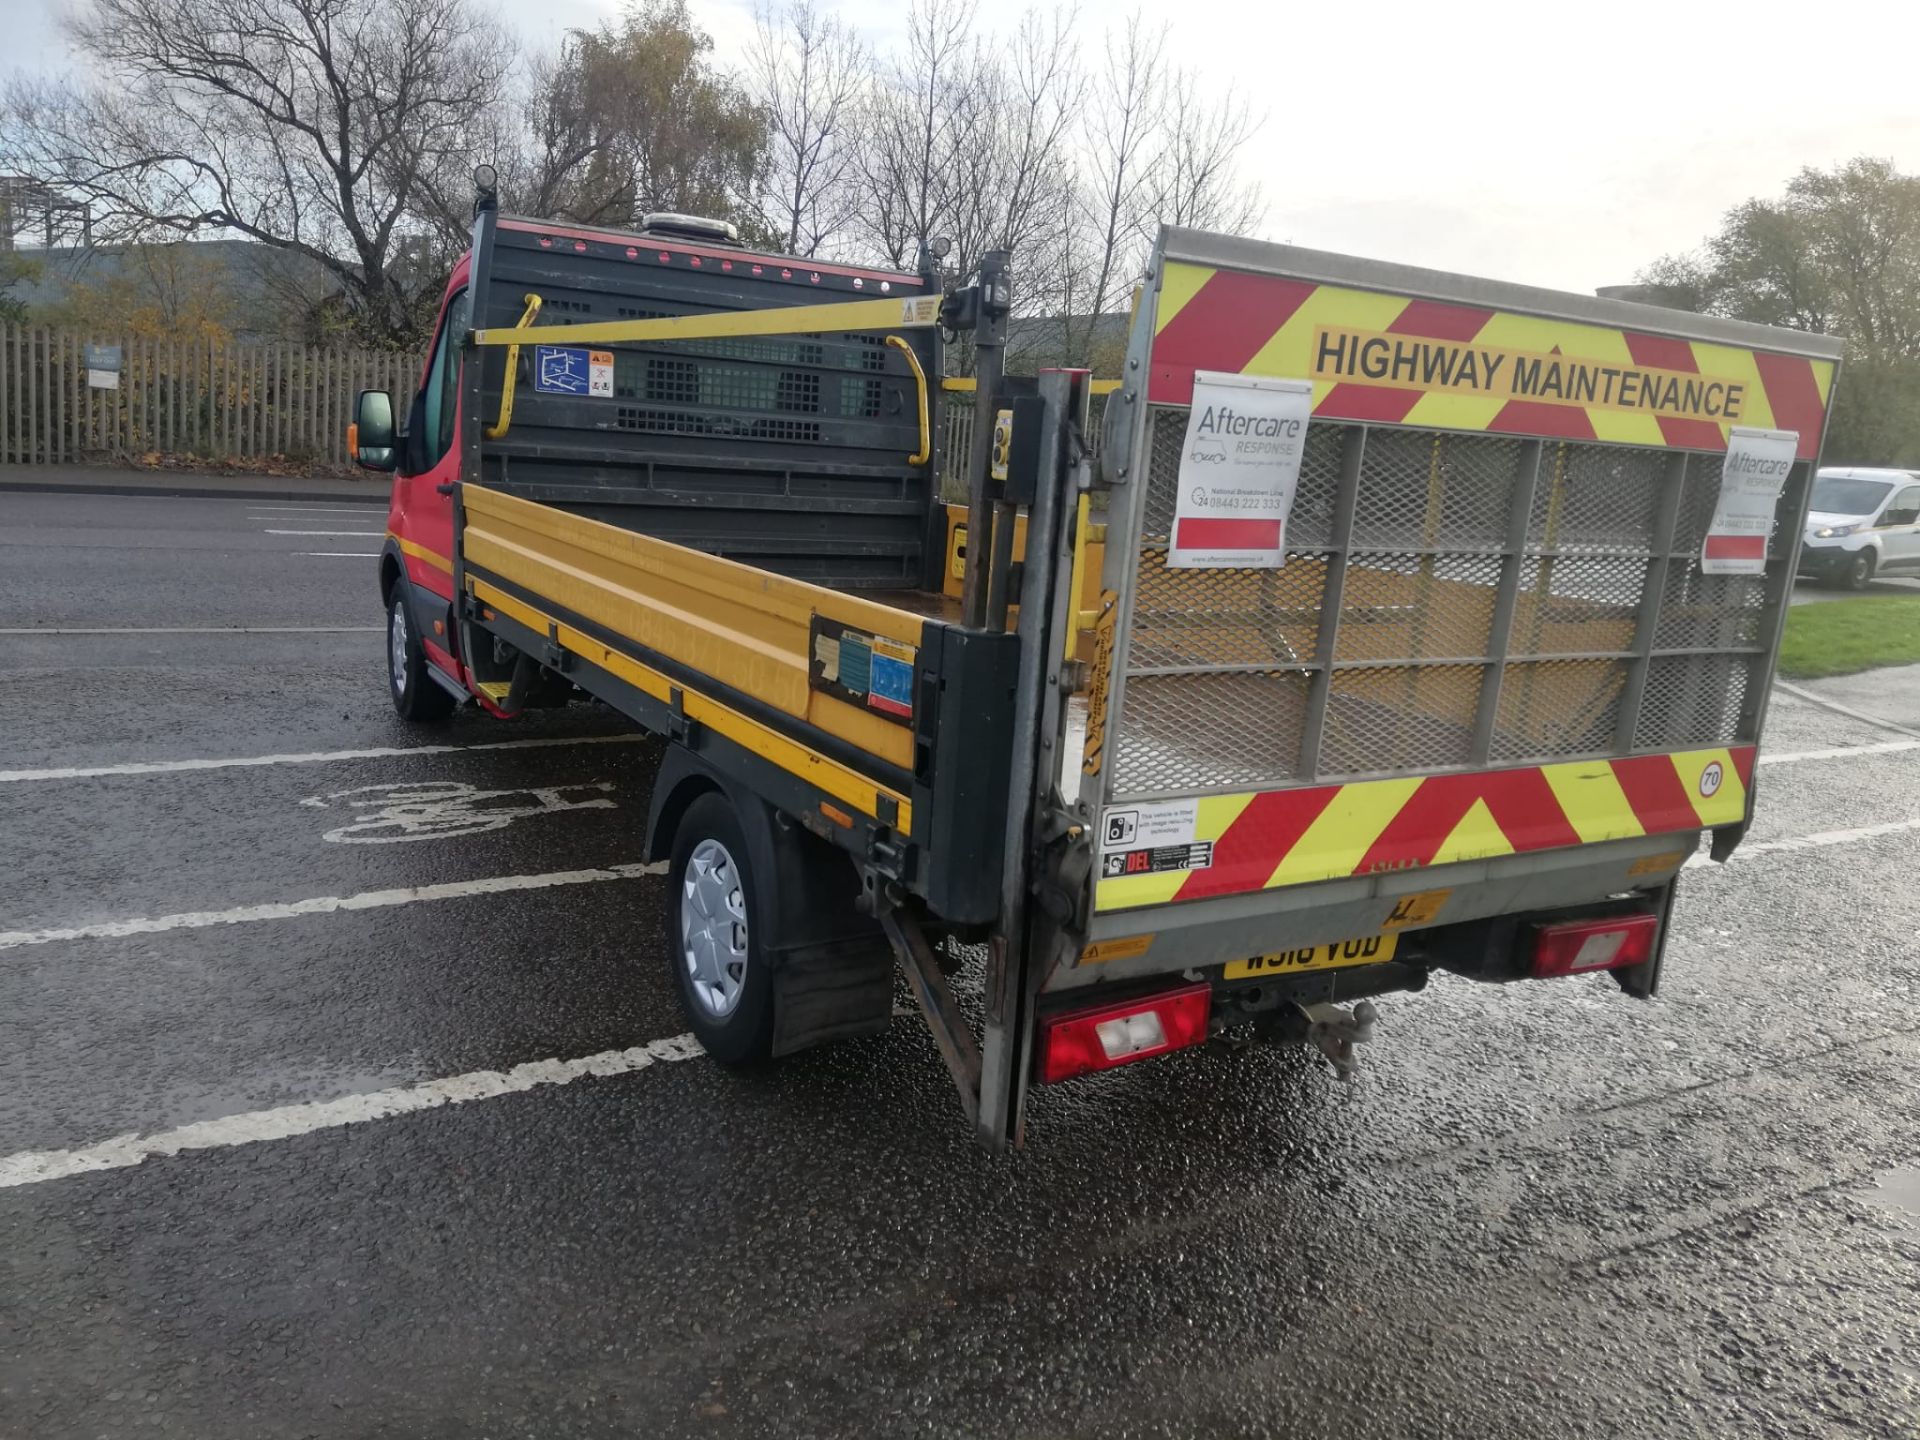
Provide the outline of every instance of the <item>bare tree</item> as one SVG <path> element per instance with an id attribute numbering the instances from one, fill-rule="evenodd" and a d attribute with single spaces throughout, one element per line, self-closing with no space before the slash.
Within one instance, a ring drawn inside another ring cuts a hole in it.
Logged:
<path id="1" fill-rule="evenodd" d="M 1061 287 L 1063 257 L 1057 242 L 1072 195 L 1070 143 L 1085 86 L 1075 64 L 1073 27 L 1069 13 L 1027 14 L 1013 43 L 986 43 L 970 34 L 970 12 L 951 0 L 919 0 L 911 13 L 906 50 L 877 71 L 863 148 L 863 239 L 890 264 L 911 265 L 922 241 L 941 234 L 953 242 L 951 262 L 962 274 L 971 273 L 986 250 L 1007 249 L 1016 253 L 1016 293 L 1024 309 L 1053 302 Z"/>
<path id="2" fill-rule="evenodd" d="M 948 223 L 949 167 L 963 145 L 971 107 L 966 94 L 974 79 L 968 8 L 959 0 L 915 0 L 909 11 L 906 52 L 883 67 L 875 82 L 862 159 L 862 181 L 868 204 L 862 215 L 862 240 L 888 264 L 905 269 L 916 262 L 919 246 Z"/>
<path id="3" fill-rule="evenodd" d="M 1094 83 L 1086 134 L 1087 175 L 1082 183 L 1078 221 L 1064 237 L 1071 254 L 1066 340 L 1069 362 L 1085 364 L 1090 359 L 1099 316 L 1118 305 L 1133 277 L 1142 240 L 1152 223 L 1160 200 L 1159 144 L 1166 115 L 1167 78 L 1161 58 L 1166 42 L 1166 28 L 1148 34 L 1136 12 L 1117 36 L 1108 36 L 1104 65 Z"/>
<path id="4" fill-rule="evenodd" d="M 1239 178 L 1235 168 L 1241 153 L 1262 126 L 1243 97 L 1230 88 L 1211 104 L 1204 98 L 1201 78 L 1195 70 L 1174 71 L 1165 89 L 1165 133 L 1158 164 L 1158 219 L 1163 223 L 1230 233 L 1244 231 L 1257 225 L 1266 209 L 1256 186 Z"/>
<path id="5" fill-rule="evenodd" d="M 845 243 L 861 199 L 856 179 L 859 157 L 856 129 L 868 92 L 870 62 L 862 42 L 837 17 L 821 15 L 813 0 L 790 0 L 779 12 L 764 0 L 756 6 L 756 31 L 747 56 L 749 83 L 764 114 L 768 135 L 768 158 L 762 212 L 767 230 L 785 252 L 810 257 Z"/>
<path id="6" fill-rule="evenodd" d="M 1064 343 L 1068 364 L 1111 364 L 1113 337 L 1102 338 L 1099 316 L 1125 310 L 1158 224 L 1243 232 L 1257 223 L 1264 209 L 1256 186 L 1239 178 L 1237 161 L 1261 125 L 1244 98 L 1230 90 L 1212 99 L 1200 74 L 1165 64 L 1166 26 L 1149 32 L 1137 13 L 1107 41 L 1104 64 L 1094 79 L 1080 151 L 1081 175 L 1074 218 L 1062 241 L 1070 257 Z"/>
<path id="7" fill-rule="evenodd" d="M 372 337 L 406 339 L 415 325 L 418 294 L 394 263 L 436 228 L 419 208 L 428 175 L 468 163 L 475 126 L 495 103 L 512 49 L 467 0 L 416 0 L 396 7 L 377 0 L 94 0 L 69 26 L 76 48 L 93 63 L 93 83 L 76 88 L 67 80 L 17 81 L 5 93 L 0 166 L 33 175 L 89 205 L 96 234 L 108 240 L 229 231 L 305 257 L 331 274 L 357 326 Z"/>
<path id="8" fill-rule="evenodd" d="M 1072 135 L 1086 87 L 1075 62 L 1072 15 L 1058 11 L 1048 18 L 1029 11 L 1011 46 L 976 47 L 954 134 L 957 146 L 940 176 L 945 210 L 959 263 L 969 271 L 987 249 L 1005 249 L 1015 256 L 1016 291 L 1022 310 L 1038 311 L 1056 304 L 1063 288 L 1066 257 L 1052 242 L 1072 205 Z"/>

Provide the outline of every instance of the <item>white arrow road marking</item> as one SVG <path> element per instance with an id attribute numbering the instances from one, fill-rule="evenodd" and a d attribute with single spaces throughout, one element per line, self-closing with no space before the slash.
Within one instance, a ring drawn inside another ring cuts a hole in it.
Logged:
<path id="1" fill-rule="evenodd" d="M 612 1050 L 568 1060 L 549 1059 L 525 1063 L 504 1071 L 482 1070 L 406 1086 L 227 1116 L 145 1135 L 129 1133 L 79 1148 L 23 1152 L 0 1158 L 0 1188 L 18 1187 L 99 1171 L 136 1166 L 149 1158 L 279 1139 L 431 1109 L 529 1091 L 537 1087 L 564 1085 L 588 1076 L 610 1077 L 637 1072 L 658 1063 L 685 1061 L 703 1053 L 692 1034 L 681 1034 L 623 1050 Z"/>
<path id="2" fill-rule="evenodd" d="M 599 868 L 505 876 L 263 904 L 213 911 L 185 912 L 153 917 L 139 917 L 77 926 L 0 932 L 0 950 L 78 939 L 107 938 L 273 920 L 463 898 L 480 895 L 588 884 L 666 874 L 666 862 L 644 864 L 635 862 Z"/>
<path id="3" fill-rule="evenodd" d="M 442 780 L 369 785 L 300 800 L 303 807 L 326 809 L 335 802 L 358 817 L 323 833 L 323 840 L 336 843 L 387 844 L 474 834 L 503 829 L 518 820 L 537 815 L 616 808 L 613 783 L 602 780 L 529 788 L 482 790 L 466 782 Z M 591 792 L 595 798 L 581 798 L 572 792 Z"/>

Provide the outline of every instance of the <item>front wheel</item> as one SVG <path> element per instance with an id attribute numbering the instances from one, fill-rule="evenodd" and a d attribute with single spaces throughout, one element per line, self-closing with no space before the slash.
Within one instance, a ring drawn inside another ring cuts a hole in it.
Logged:
<path id="1" fill-rule="evenodd" d="M 426 673 L 429 662 L 419 641 L 412 633 L 402 585 L 396 583 L 389 595 L 387 625 L 387 660 L 391 696 L 397 712 L 405 720 L 415 723 L 434 723 L 446 720 L 454 710 L 455 699 Z"/>
<path id="2" fill-rule="evenodd" d="M 774 1013 L 771 979 L 765 957 L 753 874 L 743 831 L 727 799 L 711 791 L 694 800 L 679 823 L 670 864 L 666 940 L 681 1004 L 690 1028 L 708 1053 L 723 1064 L 738 1065 L 764 1061 L 771 1053 Z"/>
<path id="3" fill-rule="evenodd" d="M 1871 582 L 1875 572 L 1873 551 L 1862 550 L 1851 558 L 1842 574 L 1841 583 L 1844 588 L 1854 591 L 1864 591 Z"/>

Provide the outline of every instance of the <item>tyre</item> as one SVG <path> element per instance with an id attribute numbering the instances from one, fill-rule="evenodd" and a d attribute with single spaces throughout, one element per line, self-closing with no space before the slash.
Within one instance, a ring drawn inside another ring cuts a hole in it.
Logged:
<path id="1" fill-rule="evenodd" d="M 1841 587 L 1854 591 L 1863 591 L 1868 587 L 1875 573 L 1875 564 L 1873 552 L 1863 549 L 1852 557 L 1844 570 L 1840 572 L 1839 582 Z"/>
<path id="2" fill-rule="evenodd" d="M 391 696 L 397 712 L 404 720 L 414 723 L 435 723 L 445 721 L 455 708 L 455 699 L 428 674 L 429 663 L 418 637 L 413 634 L 402 584 L 396 583 L 389 593 L 387 623 L 387 663 Z"/>
<path id="3" fill-rule="evenodd" d="M 689 1027 L 709 1054 L 722 1063 L 741 1066 L 765 1060 L 771 1054 L 774 1014 L 772 986 L 760 917 L 770 911 L 757 903 L 754 875 L 743 831 L 729 801 L 719 792 L 708 792 L 692 802 L 679 823 L 670 861 L 666 943 L 680 1000 Z"/>

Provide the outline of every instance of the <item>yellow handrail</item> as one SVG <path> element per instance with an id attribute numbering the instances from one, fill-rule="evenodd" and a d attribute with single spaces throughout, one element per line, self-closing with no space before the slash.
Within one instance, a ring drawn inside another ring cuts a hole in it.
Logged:
<path id="1" fill-rule="evenodd" d="M 516 387 L 519 343 L 509 344 L 498 422 L 484 431 L 486 439 L 497 440 L 504 438 L 510 428 Z M 542 296 L 528 291 L 523 298 L 527 307 L 512 333 L 526 330 L 537 317 L 543 304 Z"/>
<path id="2" fill-rule="evenodd" d="M 1078 497 L 1076 512 L 1069 585 L 1069 612 L 1071 619 L 1065 630 L 1063 660 L 1074 659 L 1080 633 L 1091 627 L 1094 615 L 1079 609 L 1087 552 L 1090 518 L 1090 496 L 1082 492 Z"/>
<path id="3" fill-rule="evenodd" d="M 931 433 L 929 391 L 924 370 L 918 357 L 908 342 L 898 335 L 889 335 L 885 337 L 887 345 L 897 348 L 904 354 L 917 382 L 920 437 L 919 449 L 909 457 L 908 463 L 912 465 L 926 464 L 931 455 Z"/>
<path id="4" fill-rule="evenodd" d="M 753 336 L 935 327 L 939 323 L 940 295 L 920 295 L 908 297 L 620 321 L 538 327 L 523 331 L 516 329 L 475 329 L 472 337 L 477 347 L 540 343 L 573 345 L 640 343 Z"/>
<path id="5" fill-rule="evenodd" d="M 977 388 L 977 380 L 972 377 L 947 377 L 942 379 L 941 384 L 943 391 L 951 393 L 974 393 Z M 1095 379 L 1090 382 L 1091 392 L 1096 395 L 1107 395 L 1119 389 L 1123 382 L 1118 379 Z"/>

